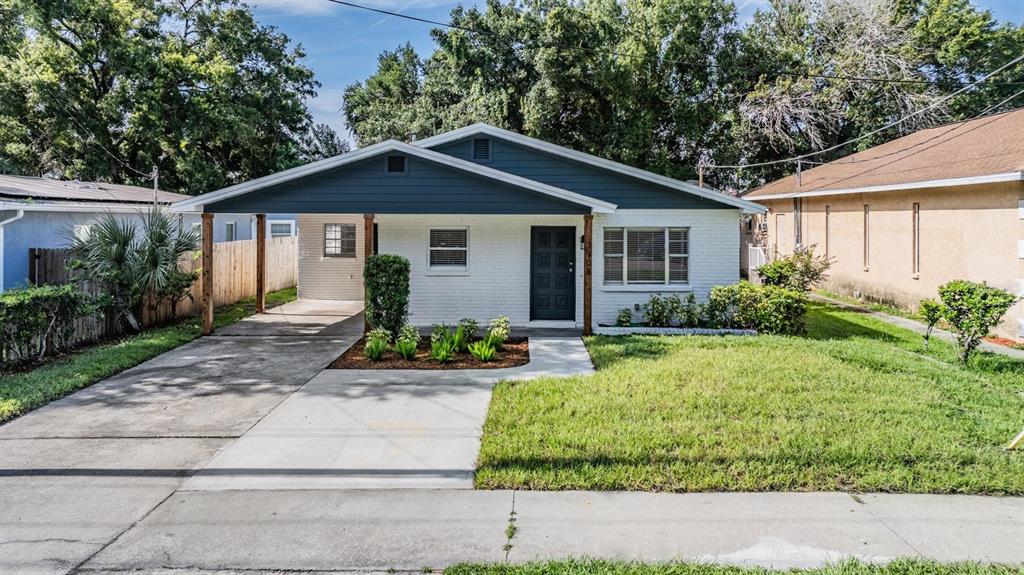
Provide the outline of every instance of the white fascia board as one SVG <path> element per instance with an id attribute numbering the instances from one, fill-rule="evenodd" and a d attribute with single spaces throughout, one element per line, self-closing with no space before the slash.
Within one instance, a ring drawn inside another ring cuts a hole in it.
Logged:
<path id="1" fill-rule="evenodd" d="M 788 192 L 765 195 L 753 196 L 751 201 L 782 199 L 864 193 L 872 193 L 943 187 L 950 187 L 1024 180 L 1024 172 L 1018 171 L 1003 173 L 968 177 L 894 184 L 841 189 L 817 190 L 805 192 Z"/>
<path id="2" fill-rule="evenodd" d="M 682 191 L 707 199 L 742 209 L 747 213 L 766 213 L 766 208 L 748 200 L 726 195 L 716 191 L 677 180 L 607 159 L 574 150 L 486 124 L 477 123 L 466 127 L 414 142 L 416 146 L 430 148 L 477 134 L 483 134 L 515 143 L 519 145 L 619 173 L 656 184 Z"/>
<path id="3" fill-rule="evenodd" d="M 239 184 L 213 192 L 178 202 L 172 205 L 173 211 L 201 211 L 203 206 L 338 167 L 384 153 L 395 151 L 502 182 L 589 207 L 595 213 L 613 213 L 616 208 L 615 204 L 538 182 L 478 164 L 394 140 L 389 140 L 351 152 Z"/>
<path id="4" fill-rule="evenodd" d="M 148 203 L 130 204 L 123 204 L 88 202 L 69 204 L 59 204 L 37 201 L 26 202 L 8 201 L 0 201 L 0 210 L 23 210 L 27 212 L 58 212 L 81 213 L 107 212 L 114 213 L 143 213 L 153 205 Z M 169 204 L 159 204 L 164 208 L 168 208 Z"/>

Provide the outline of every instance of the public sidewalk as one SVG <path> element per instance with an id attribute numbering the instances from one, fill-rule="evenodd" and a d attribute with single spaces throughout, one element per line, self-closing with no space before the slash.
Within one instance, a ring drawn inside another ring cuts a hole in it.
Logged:
<path id="1" fill-rule="evenodd" d="M 1024 498 L 960 496 L 821 493 L 741 493 L 667 494 L 624 492 L 531 492 L 403 489 L 399 490 L 179 491 L 81 567 L 82 573 L 188 568 L 198 573 L 220 569 L 257 570 L 367 571 L 439 569 L 458 562 L 495 562 L 582 557 L 652 561 L 684 560 L 787 568 L 816 566 L 850 557 L 877 562 L 910 555 L 947 562 L 970 560 L 1024 565 Z M 507 527 L 513 518 L 517 529 L 509 540 Z"/>

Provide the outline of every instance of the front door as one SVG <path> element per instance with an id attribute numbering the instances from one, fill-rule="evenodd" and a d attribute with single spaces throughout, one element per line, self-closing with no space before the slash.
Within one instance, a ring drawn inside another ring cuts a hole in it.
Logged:
<path id="1" fill-rule="evenodd" d="M 534 226 L 532 230 L 531 245 L 531 320 L 575 320 L 575 227 Z"/>

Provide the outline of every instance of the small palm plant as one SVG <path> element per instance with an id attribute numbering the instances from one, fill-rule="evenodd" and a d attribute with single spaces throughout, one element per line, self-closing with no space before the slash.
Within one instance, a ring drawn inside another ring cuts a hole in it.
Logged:
<path id="1" fill-rule="evenodd" d="M 104 291 L 105 307 L 111 315 L 116 329 L 123 332 L 125 324 L 136 332 L 141 328 L 138 313 L 145 298 L 150 295 L 151 305 L 155 308 L 163 301 L 170 301 L 175 316 L 177 303 L 186 297 L 191 297 L 190 289 L 198 274 L 181 270 L 179 261 L 182 256 L 199 248 L 199 234 L 197 230 L 183 228 L 169 213 L 155 206 L 141 216 L 142 228 L 132 221 L 118 218 L 110 213 L 102 215 L 86 235 L 69 234 L 72 258 L 72 268 L 79 271 L 88 280 L 98 282 Z"/>

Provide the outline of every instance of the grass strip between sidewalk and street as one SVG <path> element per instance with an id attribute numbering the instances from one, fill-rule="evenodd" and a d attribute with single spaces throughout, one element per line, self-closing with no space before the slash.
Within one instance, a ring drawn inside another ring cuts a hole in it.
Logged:
<path id="1" fill-rule="evenodd" d="M 878 564 L 849 560 L 818 568 L 786 570 L 698 563 L 654 563 L 650 564 L 593 560 L 571 560 L 514 564 L 461 564 L 444 570 L 445 575 L 1021 575 L 1024 571 L 1020 566 L 1013 566 L 972 563 L 942 563 L 916 558 L 906 558 Z"/>
<path id="2" fill-rule="evenodd" d="M 1007 443 L 1024 428 L 1024 360 L 979 352 L 968 367 L 959 365 L 952 344 L 934 339 L 926 352 L 920 335 L 860 312 L 814 301 L 808 308 L 806 336 L 594 336 L 585 340 L 597 370 L 593 375 L 497 383 L 484 428 L 475 485 L 482 489 L 693 491 L 839 491 L 1024 495 L 1024 450 L 1006 451 Z"/>
<path id="3" fill-rule="evenodd" d="M 201 315 L 194 315 L 165 326 L 152 328 L 114 341 L 88 346 L 62 357 L 49 358 L 42 364 L 27 371 L 0 375 L 0 424 L 45 404 L 144 362 L 199 337 L 202 331 Z M 255 298 L 246 298 L 234 304 L 223 306 L 215 310 L 214 319 L 215 328 L 219 328 L 255 314 Z M 295 287 L 266 294 L 266 307 L 273 307 L 296 299 Z"/>

